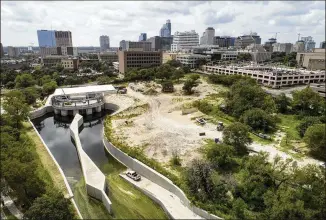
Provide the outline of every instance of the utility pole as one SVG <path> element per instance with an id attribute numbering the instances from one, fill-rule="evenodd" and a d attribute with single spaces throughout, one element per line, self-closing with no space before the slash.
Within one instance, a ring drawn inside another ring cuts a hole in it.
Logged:
<path id="1" fill-rule="evenodd" d="M 276 32 L 275 39 L 277 39 L 277 34 L 281 32 Z"/>

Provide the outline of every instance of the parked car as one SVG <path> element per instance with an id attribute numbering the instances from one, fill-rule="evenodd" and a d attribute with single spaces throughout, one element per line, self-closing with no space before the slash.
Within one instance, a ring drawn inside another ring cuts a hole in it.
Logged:
<path id="1" fill-rule="evenodd" d="M 141 180 L 141 176 L 137 173 L 134 171 L 127 171 L 126 175 L 130 178 L 134 180 L 135 181 L 140 181 Z"/>

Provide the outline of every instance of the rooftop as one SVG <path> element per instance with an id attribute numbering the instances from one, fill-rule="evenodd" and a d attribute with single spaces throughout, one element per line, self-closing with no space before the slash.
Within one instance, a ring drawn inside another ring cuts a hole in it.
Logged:
<path id="1" fill-rule="evenodd" d="M 60 88 L 56 89 L 53 95 L 63 95 L 80 94 L 91 93 L 110 92 L 115 91 L 115 88 L 111 85 L 98 85 L 94 86 L 86 86 L 82 87 L 66 88 Z"/>

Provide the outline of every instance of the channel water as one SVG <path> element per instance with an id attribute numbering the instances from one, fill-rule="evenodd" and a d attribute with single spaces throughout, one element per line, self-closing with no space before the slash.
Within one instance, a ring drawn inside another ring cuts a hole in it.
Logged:
<path id="1" fill-rule="evenodd" d="M 76 148 L 72 141 L 69 128 L 74 116 L 68 116 L 64 117 L 50 113 L 49 113 L 41 117 L 32 120 L 32 122 L 62 169 L 72 189 L 73 189 L 75 184 L 82 178 L 82 172 Z M 107 114 L 112 114 L 112 111 L 104 111 L 99 113 L 95 113 L 92 115 L 84 116 L 84 123 L 80 130 L 80 138 L 83 149 L 99 168 L 108 161 L 102 140 L 102 135 L 104 119 Z"/>

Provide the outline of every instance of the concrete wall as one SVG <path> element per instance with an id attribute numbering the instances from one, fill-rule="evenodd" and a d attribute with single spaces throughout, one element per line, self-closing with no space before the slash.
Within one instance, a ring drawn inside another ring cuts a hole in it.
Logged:
<path id="1" fill-rule="evenodd" d="M 111 213 L 111 206 L 112 204 L 106 194 L 106 180 L 105 176 L 99 169 L 96 165 L 89 157 L 83 149 L 81 143 L 79 136 L 79 130 L 78 132 L 79 127 L 83 124 L 83 116 L 76 114 L 70 126 L 70 133 L 72 138 L 74 139 L 82 169 L 84 178 L 85 178 L 86 190 L 88 195 L 97 199 L 103 202 L 105 206 L 109 213 Z"/>
<path id="2" fill-rule="evenodd" d="M 49 112 L 53 112 L 53 110 L 52 106 L 44 106 L 40 108 L 30 112 L 30 119 L 34 120 L 32 119 L 34 119 L 42 116 Z"/>
<path id="3" fill-rule="evenodd" d="M 206 219 L 222 219 L 203 210 L 192 205 L 182 190 L 178 187 L 170 180 L 161 174 L 139 161 L 129 156 L 117 148 L 112 145 L 112 143 L 108 142 L 104 135 L 103 142 L 105 147 L 110 154 L 124 165 L 137 172 L 141 175 L 167 190 L 168 190 L 174 194 L 179 197 L 183 204 L 193 211 L 193 212 L 202 217 Z M 149 197 L 152 198 L 153 195 Z M 103 130 L 104 133 L 104 127 Z"/>
<path id="4" fill-rule="evenodd" d="M 69 184 L 65 176 L 63 171 L 58 163 L 52 154 L 50 150 L 46 144 L 30 119 L 28 119 L 30 124 L 31 124 L 33 128 L 43 144 L 43 145 L 46 149 L 48 153 L 54 162 L 58 169 L 63 179 L 67 189 L 69 196 L 70 199 L 74 206 L 75 210 L 76 210 L 78 215 L 80 219 L 83 219 L 81 214 L 73 198 L 74 196 Z"/>

